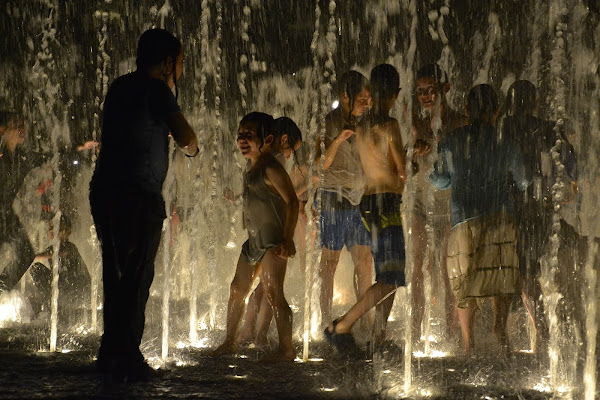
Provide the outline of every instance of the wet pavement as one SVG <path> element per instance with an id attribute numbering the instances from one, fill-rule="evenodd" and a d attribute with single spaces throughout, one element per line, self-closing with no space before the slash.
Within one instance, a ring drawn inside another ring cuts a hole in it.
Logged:
<path id="1" fill-rule="evenodd" d="M 263 353 L 253 349 L 243 350 L 242 356 L 213 359 L 208 356 L 210 350 L 183 346 L 175 347 L 169 361 L 157 370 L 157 375 L 147 382 L 127 384 L 113 384 L 94 370 L 94 356 L 99 340 L 98 335 L 73 333 L 59 335 L 58 347 L 71 351 L 52 353 L 41 349 L 47 348 L 47 329 L 33 324 L 0 329 L 0 399 L 209 399 L 361 399 L 378 398 L 485 399 L 548 399 L 553 396 L 547 390 L 547 367 L 532 354 L 514 353 L 511 357 L 502 359 L 489 355 L 468 358 L 450 357 L 413 357 L 413 385 L 410 395 L 404 394 L 404 358 L 400 344 L 389 345 L 372 360 L 344 360 L 335 355 L 321 343 L 316 343 L 310 352 L 316 354 L 310 361 L 278 364 L 266 364 L 258 361 Z M 159 359 L 149 358 L 152 365 L 160 364 Z M 297 342 L 299 353 L 301 344 Z M 576 392 L 573 398 L 579 398 Z"/>

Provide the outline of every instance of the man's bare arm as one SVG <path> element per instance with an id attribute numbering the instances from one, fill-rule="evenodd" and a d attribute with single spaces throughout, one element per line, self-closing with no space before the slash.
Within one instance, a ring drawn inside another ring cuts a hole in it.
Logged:
<path id="1" fill-rule="evenodd" d="M 198 152 L 198 141 L 195 133 L 181 112 L 176 112 L 167 116 L 167 124 L 175 141 L 187 156 L 195 156 Z"/>

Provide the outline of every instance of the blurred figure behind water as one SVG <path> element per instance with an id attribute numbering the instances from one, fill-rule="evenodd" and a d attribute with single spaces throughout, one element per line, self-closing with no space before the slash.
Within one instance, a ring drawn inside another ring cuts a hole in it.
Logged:
<path id="1" fill-rule="evenodd" d="M 532 82 L 525 80 L 517 80 L 509 88 L 502 109 L 502 118 L 499 125 L 502 134 L 515 142 L 523 154 L 526 167 L 532 172 L 533 183 L 523 194 L 515 192 L 515 210 L 519 225 L 518 248 L 519 262 L 522 281 L 522 291 L 521 296 L 535 328 L 536 338 L 535 352 L 543 350 L 548 340 L 548 327 L 544 310 L 540 280 L 541 268 L 540 261 L 548 251 L 549 239 L 552 233 L 552 220 L 554 212 L 554 205 L 552 195 L 552 188 L 557 178 L 557 168 L 553 159 L 553 151 L 559 154 L 558 160 L 564 167 L 568 195 L 563 199 L 566 203 L 574 200 L 574 187 L 577 177 L 575 153 L 562 128 L 555 132 L 555 122 L 542 119 L 534 115 L 537 104 L 537 91 Z M 568 240 L 562 245 L 571 248 L 575 245 L 571 238 L 577 233 L 562 220 L 562 236 Z M 556 144 L 560 137 L 560 144 Z"/>
<path id="2" fill-rule="evenodd" d="M 61 215 L 58 233 L 59 244 L 58 261 L 59 268 L 58 289 L 59 324 L 75 322 L 80 320 L 90 296 L 91 278 L 88 270 L 77 248 L 69 239 L 71 232 L 71 219 L 65 215 Z M 34 297 L 34 312 L 43 311 L 50 312 L 50 303 L 52 295 L 52 284 L 53 246 L 49 246 L 44 252 L 37 254 L 30 269 L 30 273 L 34 284 L 38 291 L 38 296 Z M 49 226 L 49 236 L 52 241 L 56 233 L 51 220 Z"/>

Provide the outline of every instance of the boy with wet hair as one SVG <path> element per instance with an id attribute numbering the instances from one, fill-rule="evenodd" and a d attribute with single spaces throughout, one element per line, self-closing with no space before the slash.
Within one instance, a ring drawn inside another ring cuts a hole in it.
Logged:
<path id="1" fill-rule="evenodd" d="M 506 324 L 512 297 L 520 292 L 519 265 L 516 249 L 517 234 L 511 190 L 513 183 L 523 192 L 531 182 L 531 178 L 525 166 L 521 151 L 511 138 L 498 135 L 495 124 L 498 113 L 498 103 L 496 93 L 490 85 L 485 84 L 472 87 L 467 98 L 466 111 L 470 124 L 454 131 L 442 139 L 438 148 L 438 159 L 430 176 L 432 183 L 440 190 L 451 189 L 451 216 L 452 230 L 448 239 L 447 267 L 452 289 L 456 298 L 462 337 L 462 348 L 468 356 L 472 350 L 473 314 L 476 308 L 475 299 L 491 296 L 494 313 L 494 331 L 503 350 L 508 353 L 509 347 Z"/>
<path id="2" fill-rule="evenodd" d="M 144 330 L 145 308 L 154 274 L 154 261 L 160 240 L 163 222 L 166 217 L 162 188 L 169 164 L 168 152 L 170 135 L 187 156 L 194 157 L 198 152 L 198 142 L 194 132 L 183 115 L 171 90 L 176 87 L 183 70 L 183 52 L 181 42 L 170 33 L 162 29 L 150 29 L 142 34 L 139 40 L 136 60 L 137 70 L 116 79 L 110 87 L 105 99 L 100 152 L 90 187 L 90 201 L 92 214 L 102 250 L 104 297 L 104 329 L 97 362 L 99 369 L 118 381 L 131 381 L 147 379 L 151 372 L 139 348 Z"/>
<path id="3" fill-rule="evenodd" d="M 371 92 L 373 99 L 373 109 L 357 127 L 356 142 L 362 167 L 365 173 L 366 187 L 360 203 L 360 209 L 363 222 L 371 237 L 371 250 L 374 260 L 376 275 L 375 282 L 348 312 L 342 317 L 333 321 L 325 330 L 325 337 L 342 353 L 356 351 L 356 345 L 350 332 L 355 322 L 371 309 L 376 307 L 374 334 L 375 345 L 384 339 L 387 320 L 392 307 L 396 288 L 405 285 L 405 247 L 401 213 L 402 195 L 406 178 L 406 159 L 398 121 L 388 115 L 399 93 L 399 74 L 394 67 L 388 64 L 380 64 L 371 71 Z"/>
<path id="4" fill-rule="evenodd" d="M 334 276 L 344 245 L 350 253 L 354 264 L 355 290 L 357 298 L 362 297 L 372 282 L 370 242 L 370 236 L 361 221 L 358 204 L 364 191 L 364 176 L 354 138 L 356 126 L 367 109 L 369 101 L 368 80 L 357 71 L 348 71 L 341 76 L 336 84 L 340 103 L 338 107 L 327 115 L 325 121 L 326 126 L 324 139 L 325 153 L 321 155 L 321 137 L 316 138 L 316 165 L 320 165 L 323 156 L 323 180 L 317 195 L 321 197 L 321 211 L 320 215 L 322 252 L 319 270 L 321 281 L 321 290 L 320 299 L 322 319 L 325 323 L 331 319 Z"/>
<path id="5" fill-rule="evenodd" d="M 439 289 L 440 277 L 445 287 L 445 308 L 447 333 L 451 334 L 457 327 L 454 299 L 451 291 L 445 266 L 445 260 L 447 249 L 447 238 L 450 231 L 450 192 L 437 190 L 430 184 L 428 177 L 438 152 L 432 152 L 443 137 L 453 130 L 466 124 L 466 117 L 454 110 L 448 104 L 445 96 L 451 87 L 446 73 L 436 64 L 428 64 L 417 70 L 415 82 L 415 97 L 412 116 L 414 149 L 413 160 L 419 167 L 411 182 L 415 192 L 414 205 L 411 214 L 411 236 L 413 253 L 412 296 L 412 337 L 415 342 L 420 341 L 425 304 L 423 271 L 425 259 L 429 259 L 429 268 L 433 290 Z M 433 244 L 441 244 L 440 249 L 428 248 L 427 226 L 428 222 L 433 233 Z M 440 272 L 432 268 L 436 250 L 440 252 Z"/>
<path id="6" fill-rule="evenodd" d="M 73 315 L 79 310 L 90 300 L 91 276 L 77 248 L 69 239 L 71 232 L 71 219 L 63 214 L 60 219 L 60 226 L 58 231 L 59 249 L 58 309 L 61 316 L 66 318 L 67 322 L 81 315 Z M 30 268 L 31 277 L 41 296 L 42 307 L 49 311 L 52 286 L 52 269 L 53 246 L 49 246 L 44 252 L 36 255 L 34 263 Z M 54 239 L 55 232 L 52 219 L 49 223 L 49 230 L 50 240 Z M 43 261 L 48 261 L 50 268 L 44 265 Z"/>

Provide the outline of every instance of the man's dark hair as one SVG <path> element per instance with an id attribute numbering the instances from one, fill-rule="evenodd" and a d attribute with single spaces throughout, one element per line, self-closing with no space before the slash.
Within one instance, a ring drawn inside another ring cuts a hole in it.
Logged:
<path id="1" fill-rule="evenodd" d="M 350 70 L 341 75 L 339 79 L 337 80 L 335 93 L 340 96 L 345 93 L 348 96 L 350 104 L 350 112 L 352 112 L 354 105 L 354 101 L 356 97 L 361 91 L 369 86 L 369 82 L 366 77 L 359 72 L 352 70 Z"/>
<path id="2" fill-rule="evenodd" d="M 494 115 L 498 108 L 498 101 L 496 93 L 492 86 L 488 84 L 481 84 L 473 87 L 468 93 L 466 105 L 471 123 L 478 123 L 482 122 L 489 123 Z"/>
<path id="3" fill-rule="evenodd" d="M 178 98 L 178 92 L 176 72 L 176 60 L 182 50 L 182 45 L 179 39 L 166 30 L 158 28 L 154 28 L 144 32 L 139 39 L 137 51 L 136 65 L 139 70 L 146 70 L 156 65 L 170 57 L 172 58 L 173 66 L 172 74 L 176 93 L 175 97 Z"/>
<path id="4" fill-rule="evenodd" d="M 273 130 L 274 120 L 272 116 L 268 114 L 260 112 L 251 112 L 243 117 L 240 122 L 240 124 L 253 123 L 257 125 L 258 133 L 259 137 L 262 141 L 262 144 L 264 144 L 265 136 L 266 138 L 269 134 L 273 134 Z"/>
<path id="5" fill-rule="evenodd" d="M 513 115 L 523 115 L 532 113 L 536 104 L 537 91 L 535 85 L 531 82 L 527 80 L 517 80 L 512 84 L 508 90 L 506 98 L 504 103 L 502 112 L 503 114 L 512 111 Z"/>
<path id="6" fill-rule="evenodd" d="M 372 69 L 370 79 L 370 87 L 371 95 L 374 99 L 383 100 L 391 99 L 393 96 L 397 95 L 400 84 L 400 79 L 399 74 L 396 68 L 389 64 L 380 64 Z"/>
<path id="7" fill-rule="evenodd" d="M 174 64 L 182 49 L 182 44 L 176 37 L 169 32 L 163 29 L 156 28 L 145 31 L 141 36 L 138 43 L 136 64 L 139 69 L 146 69 L 156 65 L 170 56 Z"/>
<path id="8" fill-rule="evenodd" d="M 426 78 L 433 78 L 437 82 L 440 87 L 447 83 L 448 83 L 448 77 L 445 71 L 443 71 L 439 65 L 434 63 L 430 64 L 427 64 L 423 66 L 417 71 L 416 76 L 416 80 Z"/>

